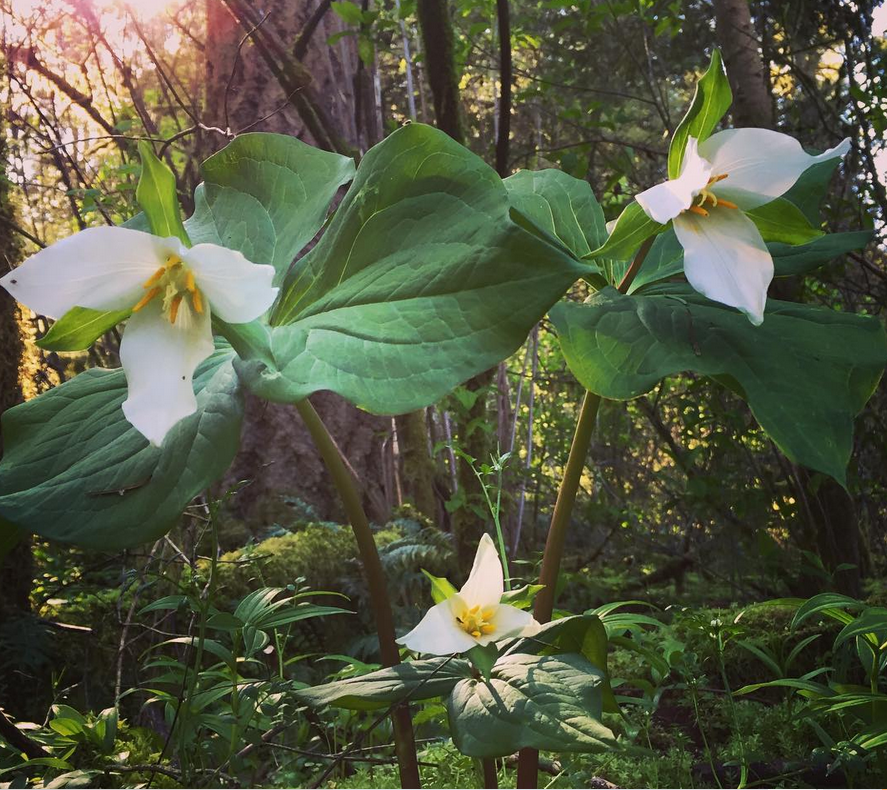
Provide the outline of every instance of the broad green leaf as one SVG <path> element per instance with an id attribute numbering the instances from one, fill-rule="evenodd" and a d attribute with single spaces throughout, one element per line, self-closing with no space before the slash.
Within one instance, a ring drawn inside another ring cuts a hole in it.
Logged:
<path id="1" fill-rule="evenodd" d="M 710 136 L 717 124 L 726 113 L 732 102 L 732 92 L 724 68 L 719 50 L 713 49 L 709 67 L 697 83 L 693 99 L 690 107 L 676 129 L 670 144 L 668 156 L 668 179 L 675 179 L 679 176 L 688 138 L 692 136 L 701 142 Z"/>
<path id="2" fill-rule="evenodd" d="M 815 698 L 833 696 L 835 692 L 827 686 L 810 680 L 786 678 L 748 685 L 744 686 L 733 693 L 738 695 L 752 693 L 762 688 L 790 688 L 801 692 L 803 696 Z"/>
<path id="3" fill-rule="evenodd" d="M 74 307 L 53 323 L 46 335 L 36 342 L 39 347 L 48 350 L 70 352 L 87 349 L 95 340 L 124 320 L 130 315 L 131 310 L 105 312 L 79 307 Z"/>
<path id="4" fill-rule="evenodd" d="M 609 258 L 624 261 L 630 260 L 643 242 L 652 236 L 663 231 L 665 227 L 649 218 L 637 202 L 632 201 L 623 211 L 618 218 L 608 238 L 602 245 L 585 256 L 586 260 L 590 259 Z"/>
<path id="5" fill-rule="evenodd" d="M 850 251 L 863 248 L 872 238 L 872 231 L 855 231 L 828 234 L 801 245 L 774 243 L 768 245 L 774 260 L 775 276 L 791 276 L 800 275 L 816 269 L 833 259 Z"/>
<path id="6" fill-rule="evenodd" d="M 534 584 L 528 584 L 516 589 L 504 592 L 500 599 L 500 603 L 507 604 L 519 609 L 525 610 L 531 607 L 536 596 L 546 585 Z"/>
<path id="7" fill-rule="evenodd" d="M 560 619 L 544 624 L 538 633 L 533 636 L 518 639 L 508 653 L 527 653 L 537 655 L 554 655 L 578 653 L 583 656 L 603 673 L 602 695 L 604 711 L 617 713 L 619 709 L 611 689 L 607 668 L 608 642 L 607 633 L 600 617 L 593 614 L 585 614 Z"/>
<path id="8" fill-rule="evenodd" d="M 670 287 L 673 292 L 651 296 L 623 296 L 610 287 L 594 295 L 584 304 L 561 302 L 551 312 L 568 365 L 583 386 L 609 399 L 630 399 L 650 390 L 664 377 L 688 370 L 725 380 L 745 398 L 757 420 L 790 459 L 831 476 L 843 483 L 852 445 L 853 420 L 875 389 L 887 360 L 887 339 L 879 320 L 811 306 L 770 301 L 763 326 L 753 327 L 740 312 L 705 299 L 688 288 Z"/>
<path id="9" fill-rule="evenodd" d="M 190 245 L 189 238 L 182 221 L 176 188 L 176 177 L 166 164 L 157 158 L 150 144 L 142 139 L 138 145 L 142 166 L 140 178 L 136 190 L 136 199 L 146 216 L 152 233 L 161 237 L 178 237 L 185 245 Z"/>
<path id="10" fill-rule="evenodd" d="M 121 406 L 128 390 L 122 370 L 91 369 L 42 395 L 3 413 L 5 452 L 0 465 L 0 515 L 20 527 L 48 538 L 100 550 L 118 550 L 158 538 L 171 527 L 189 502 L 223 474 L 238 448 L 243 406 L 241 389 L 231 364 L 233 354 L 229 348 L 220 348 L 197 369 L 194 380 L 198 411 L 178 423 L 167 436 L 161 449 L 153 446 L 125 420 Z"/>
<path id="11" fill-rule="evenodd" d="M 755 224 L 765 242 L 778 242 L 795 245 L 806 243 L 824 235 L 823 230 L 813 227 L 798 207 L 784 198 L 778 198 L 745 213 Z"/>
<path id="12" fill-rule="evenodd" d="M 293 402 L 319 390 L 332 390 L 368 411 L 391 414 L 409 411 L 436 401 L 459 383 L 492 366 L 515 351 L 545 312 L 587 268 L 565 252 L 514 224 L 502 180 L 483 161 L 438 130 L 418 123 L 401 128 L 366 154 L 350 189 L 320 240 L 289 274 L 272 327 L 237 328 L 227 335 L 243 358 L 234 365 L 253 392 L 272 401 Z"/>
<path id="13" fill-rule="evenodd" d="M 580 655 L 535 656 L 522 653 L 502 657 L 493 668 L 489 681 L 465 678 L 456 685 L 446 703 L 451 734 L 460 752 L 470 757 L 500 757 L 512 754 L 524 747 L 562 752 L 601 752 L 616 748 L 615 735 L 601 723 L 603 674 Z"/>
<path id="14" fill-rule="evenodd" d="M 250 133 L 239 136 L 222 150 L 207 159 L 202 166 L 204 182 L 195 192 L 195 212 L 185 224 L 194 243 L 211 242 L 239 251 L 255 263 L 272 264 L 276 270 L 275 285 L 280 283 L 296 256 L 315 235 L 324 222 L 331 202 L 340 186 L 351 180 L 354 173 L 353 159 L 312 147 L 291 136 L 265 133 Z"/>
<path id="15" fill-rule="evenodd" d="M 637 275 L 629 288 L 628 292 L 633 293 L 647 285 L 674 277 L 683 275 L 683 249 L 672 227 L 669 228 L 657 236 Z"/>
<path id="16" fill-rule="evenodd" d="M 812 224 L 820 221 L 820 206 L 828 190 L 834 172 L 842 160 L 836 157 L 816 164 L 804 171 L 795 183 L 783 196 L 797 206 Z"/>
<path id="17" fill-rule="evenodd" d="M 424 569 L 421 568 L 422 572 L 429 581 L 431 585 L 431 592 L 432 598 L 435 604 L 440 603 L 456 594 L 457 590 L 446 578 L 434 576 Z"/>
<path id="18" fill-rule="evenodd" d="M 539 171 L 523 170 L 503 180 L 512 205 L 547 233 L 556 238 L 577 258 L 581 258 L 604 244 L 607 238 L 606 224 L 603 213 L 588 182 L 573 177 L 559 170 L 547 169 Z"/>
<path id="19" fill-rule="evenodd" d="M 471 664 L 463 659 L 435 658 L 400 664 L 363 675 L 296 691 L 295 695 L 302 703 L 315 707 L 328 705 L 355 710 L 371 710 L 388 707 L 401 700 L 418 701 L 447 695 L 462 680 L 471 676 Z"/>
<path id="20" fill-rule="evenodd" d="M 484 680 L 489 680 L 494 666 L 499 657 L 499 650 L 494 642 L 484 646 L 478 645 L 467 651 L 464 655 L 468 659 Z"/>

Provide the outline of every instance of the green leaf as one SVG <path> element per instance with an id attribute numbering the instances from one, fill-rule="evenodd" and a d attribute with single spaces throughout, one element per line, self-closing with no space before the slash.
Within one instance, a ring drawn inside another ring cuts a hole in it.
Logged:
<path id="1" fill-rule="evenodd" d="M 843 610 L 855 610 L 865 608 L 865 603 L 842 594 L 829 592 L 816 595 L 801 603 L 791 622 L 791 630 L 795 629 L 804 621 L 815 614 L 822 614 L 844 624 L 849 623 L 855 618 Z"/>
<path id="2" fill-rule="evenodd" d="M 637 202 L 632 201 L 623 211 L 618 218 L 607 240 L 599 247 L 586 255 L 586 259 L 608 258 L 625 261 L 631 259 L 636 251 L 645 240 L 654 235 L 663 231 L 665 226 L 656 222 L 649 217 Z"/>
<path id="3" fill-rule="evenodd" d="M 436 577 L 424 569 L 421 569 L 426 578 L 430 581 L 432 598 L 435 604 L 443 602 L 457 593 L 456 588 L 446 579 L 442 577 Z"/>
<path id="4" fill-rule="evenodd" d="M 561 242 L 575 257 L 580 258 L 603 245 L 607 238 L 605 218 L 588 182 L 573 177 L 559 170 L 549 169 L 538 171 L 520 171 L 504 180 L 511 204 L 540 228 Z"/>
<path id="5" fill-rule="evenodd" d="M 801 692 L 804 696 L 816 698 L 833 696 L 835 692 L 825 685 L 810 680 L 786 678 L 782 678 L 777 680 L 747 685 L 739 689 L 734 693 L 738 695 L 752 693 L 762 688 L 790 688 Z"/>
<path id="6" fill-rule="evenodd" d="M 676 129 L 670 144 L 668 156 L 668 179 L 675 179 L 679 176 L 688 138 L 692 136 L 701 142 L 709 137 L 718 123 L 727 112 L 732 102 L 732 94 L 719 50 L 713 49 L 709 67 L 698 81 L 690 107 Z"/>
<path id="7" fill-rule="evenodd" d="M 35 342 L 41 349 L 66 352 L 85 350 L 98 338 L 124 320 L 130 315 L 131 310 L 113 311 L 106 312 L 80 307 L 74 307 L 53 323 L 46 335 Z"/>
<path id="8" fill-rule="evenodd" d="M 763 239 L 768 242 L 778 242 L 795 245 L 803 244 L 824 235 L 823 231 L 812 226 L 799 208 L 793 203 L 783 198 L 778 198 L 770 202 L 746 212 L 747 217 L 755 223 Z"/>
<path id="9" fill-rule="evenodd" d="M 512 754 L 525 747 L 562 752 L 601 752 L 616 748 L 615 736 L 601 723 L 603 674 L 580 655 L 537 656 L 515 653 L 500 659 L 493 668 L 489 681 L 466 679 L 457 684 L 446 703 L 451 734 L 460 752 L 470 757 L 500 757 Z"/>
<path id="10" fill-rule="evenodd" d="M 528 584 L 516 589 L 504 592 L 500 599 L 500 603 L 509 605 L 522 610 L 530 609 L 537 594 L 543 589 L 545 585 L 537 584 Z"/>
<path id="11" fill-rule="evenodd" d="M 194 381 L 198 411 L 179 422 L 168 434 L 161 448 L 154 447 L 126 421 L 120 406 L 128 393 L 123 370 L 91 369 L 28 402 L 8 410 L 2 415 L 5 452 L 0 465 L 0 515 L 18 526 L 51 539 L 107 551 L 130 547 L 158 538 L 172 526 L 191 499 L 221 477 L 238 449 L 243 407 L 242 393 L 231 363 L 233 352 L 221 347 L 196 370 Z"/>
<path id="12" fill-rule="evenodd" d="M 352 25 L 357 25 L 361 24 L 362 18 L 362 12 L 359 6 L 354 3 L 345 1 L 339 2 L 331 2 L 332 10 L 345 22 Z"/>
<path id="13" fill-rule="evenodd" d="M 329 705 L 354 710 L 372 710 L 388 707 L 401 700 L 418 701 L 447 695 L 463 679 L 471 676 L 471 664 L 463 659 L 435 658 L 404 663 L 367 674 L 296 691 L 295 695 L 302 703 L 314 707 Z"/>
<path id="14" fill-rule="evenodd" d="M 211 242 L 239 251 L 252 262 L 274 265 L 276 270 L 275 285 L 279 284 L 296 256 L 315 235 L 325 221 L 330 204 L 340 186 L 351 180 L 354 173 L 353 159 L 312 147 L 291 136 L 265 133 L 250 133 L 239 136 L 223 149 L 206 160 L 202 166 L 204 182 L 195 192 L 195 212 L 185 224 L 194 243 Z"/>
<path id="15" fill-rule="evenodd" d="M 877 647 L 884 641 L 884 636 L 887 631 L 887 609 L 880 607 L 870 607 L 851 622 L 845 625 L 834 641 L 834 648 L 838 647 L 847 641 L 856 637 L 863 637 Z"/>
<path id="16" fill-rule="evenodd" d="M 629 288 L 628 293 L 633 293 L 652 283 L 683 275 L 683 259 L 684 251 L 672 227 L 669 228 L 657 236 L 640 270 Z"/>
<path id="17" fill-rule="evenodd" d="M 495 643 L 491 643 L 487 645 L 477 645 L 466 652 L 465 656 L 485 680 L 489 680 L 494 666 L 499 657 L 499 651 Z"/>
<path id="18" fill-rule="evenodd" d="M 838 157 L 817 163 L 803 172 L 793 186 L 782 196 L 796 205 L 812 224 L 820 221 L 820 206 L 828 190 L 834 172 L 842 160 Z"/>
<path id="19" fill-rule="evenodd" d="M 594 295 L 584 304 L 561 302 L 551 312 L 568 365 L 583 386 L 609 399 L 629 399 L 648 391 L 664 377 L 687 370 L 724 379 L 746 399 L 757 420 L 790 459 L 832 476 L 843 483 L 852 445 L 853 420 L 875 389 L 887 360 L 887 339 L 879 320 L 810 306 L 769 301 L 764 325 L 754 328 L 740 312 L 707 300 L 689 289 L 672 286 L 672 293 L 653 296 L 623 296 L 610 287 Z"/>
<path id="20" fill-rule="evenodd" d="M 398 130 L 364 156 L 354 182 L 318 244 L 300 261 L 288 277 L 272 327 L 237 328 L 237 335 L 227 334 L 243 358 L 234 365 L 253 392 L 272 401 L 292 402 L 319 390 L 331 390 L 369 411 L 389 414 L 409 411 L 433 403 L 461 382 L 503 360 L 523 343 L 530 328 L 587 268 L 560 249 L 514 224 L 505 190 L 497 174 L 479 158 L 438 130 L 417 123 Z"/>
<path id="21" fill-rule="evenodd" d="M 603 707 L 606 712 L 620 712 L 611 688 L 607 669 L 608 635 L 600 617 L 594 614 L 585 614 L 560 619 L 544 624 L 534 636 L 520 638 L 508 652 L 513 653 L 526 653 L 538 655 L 554 655 L 578 653 L 583 656 L 603 673 Z"/>
<path id="22" fill-rule="evenodd" d="M 873 236 L 872 231 L 854 231 L 848 232 L 827 234 L 807 243 L 799 245 L 772 243 L 768 245 L 773 259 L 776 276 L 792 276 L 804 274 L 821 266 L 833 259 L 850 251 L 865 247 Z"/>
<path id="23" fill-rule="evenodd" d="M 181 217 L 177 193 L 175 176 L 166 164 L 157 158 L 150 144 L 142 139 L 138 145 L 142 166 L 141 173 L 136 192 L 136 199 L 146 216 L 152 233 L 161 237 L 176 237 L 187 245 L 191 244 Z"/>

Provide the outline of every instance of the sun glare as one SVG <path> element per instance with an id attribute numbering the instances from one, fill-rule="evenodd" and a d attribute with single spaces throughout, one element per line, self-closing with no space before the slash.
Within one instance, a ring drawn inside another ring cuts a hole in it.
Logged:
<path id="1" fill-rule="evenodd" d="M 180 0 L 88 0 L 99 16 L 108 12 L 122 12 L 128 9 L 140 19 L 148 19 L 160 15 L 172 6 L 177 4 Z M 11 5 L 13 13 L 25 17 L 29 16 L 36 12 L 46 8 L 47 4 L 46 0 L 12 0 Z"/>

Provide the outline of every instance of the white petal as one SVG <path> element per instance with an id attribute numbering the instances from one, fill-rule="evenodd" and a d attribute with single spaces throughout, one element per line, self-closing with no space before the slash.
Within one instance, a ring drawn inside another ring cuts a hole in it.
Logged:
<path id="1" fill-rule="evenodd" d="M 700 154 L 711 162 L 714 175 L 726 174 L 727 178 L 719 182 L 713 189 L 716 195 L 733 201 L 746 210 L 755 207 L 782 195 L 791 188 L 805 170 L 820 162 L 845 155 L 850 149 L 849 137 L 838 145 L 816 156 L 807 155 L 796 138 L 767 129 L 747 128 L 725 130 L 712 135 L 700 145 Z"/>
<path id="2" fill-rule="evenodd" d="M 66 238 L 35 254 L 0 280 L 0 284 L 18 300 L 37 313 L 56 319 L 75 306 L 103 310 L 120 310 L 133 306 L 143 295 L 142 283 L 161 265 L 168 254 L 177 254 L 182 245 L 177 239 L 165 239 L 131 229 L 118 227 L 101 227 L 87 229 Z"/>
<path id="3" fill-rule="evenodd" d="M 688 140 L 679 177 L 659 184 L 638 194 L 635 198 L 647 215 L 655 221 L 663 224 L 671 220 L 690 207 L 694 198 L 707 184 L 713 168 L 705 159 L 699 156 L 696 138 L 690 137 Z"/>
<path id="4" fill-rule="evenodd" d="M 454 597 L 433 606 L 415 628 L 401 638 L 397 642 L 416 652 L 437 655 L 447 655 L 464 652 L 471 649 L 477 645 L 476 641 L 457 625 L 451 603 Z M 458 605 L 463 606 L 460 600 Z"/>
<path id="5" fill-rule="evenodd" d="M 120 349 L 120 355 L 128 385 L 128 398 L 122 405 L 126 419 L 154 445 L 159 446 L 167 433 L 178 421 L 195 412 L 197 406 L 192 379 L 195 367 L 214 351 L 209 313 L 195 314 L 183 301 L 173 326 L 162 312 L 160 299 L 156 299 L 130 318 L 125 328 Z"/>
<path id="6" fill-rule="evenodd" d="M 773 277 L 774 270 L 772 258 L 757 228 L 739 209 L 713 208 L 707 218 L 687 213 L 674 220 L 674 228 L 678 239 L 684 249 L 684 273 L 693 288 L 710 299 L 740 309 L 755 326 L 762 323 L 768 287 Z"/>
<path id="7" fill-rule="evenodd" d="M 471 607 L 478 605 L 484 608 L 498 604 L 504 591 L 504 575 L 502 565 L 494 543 L 489 534 L 485 533 L 480 540 L 470 575 L 458 595 Z"/>
<path id="8" fill-rule="evenodd" d="M 207 243 L 198 245 L 188 250 L 184 260 L 194 273 L 197 285 L 204 293 L 211 304 L 213 312 L 225 321 L 231 323 L 246 323 L 260 317 L 274 302 L 278 289 L 271 284 L 276 270 L 271 266 L 252 263 L 239 252 L 217 245 Z"/>
<path id="9" fill-rule="evenodd" d="M 503 604 L 498 607 L 491 621 L 495 628 L 493 639 L 498 642 L 503 639 L 520 636 L 532 636 L 541 628 L 540 624 L 535 620 L 530 612 L 521 610 L 515 607 Z"/>

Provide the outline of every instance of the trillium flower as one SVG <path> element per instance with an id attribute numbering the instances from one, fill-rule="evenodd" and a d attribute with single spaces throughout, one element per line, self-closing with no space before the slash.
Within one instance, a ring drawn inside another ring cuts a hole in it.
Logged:
<path id="1" fill-rule="evenodd" d="M 413 651 L 435 655 L 447 655 L 463 652 L 511 637 L 533 635 L 540 627 L 531 614 L 510 605 L 499 603 L 504 591 L 503 569 L 494 544 L 489 535 L 485 534 L 480 541 L 469 578 L 459 592 L 432 607 L 414 629 L 397 641 Z"/>
<path id="2" fill-rule="evenodd" d="M 679 178 L 661 183 L 637 195 L 636 199 L 650 219 L 663 224 L 672 221 L 677 238 L 684 249 L 684 271 L 690 286 L 710 299 L 738 308 L 756 325 L 762 324 L 768 286 L 773 278 L 773 261 L 757 227 L 743 212 L 770 202 L 790 189 L 805 170 L 820 162 L 845 155 L 850 147 L 849 139 L 817 156 L 808 155 L 795 138 L 767 129 L 734 129 L 716 133 L 701 143 L 691 136 L 688 140 Z"/>
<path id="3" fill-rule="evenodd" d="M 252 264 L 241 253 L 213 244 L 199 244 L 189 249 L 176 237 L 163 238 L 123 227 L 88 228 L 43 250 L 0 279 L 0 284 L 16 299 L 38 313 L 56 319 L 74 307 L 106 311 L 133 310 L 121 341 L 120 356 L 128 384 L 128 396 L 122 405 L 126 419 L 154 445 L 159 446 L 170 429 L 183 418 L 195 412 L 197 405 L 192 380 L 194 369 L 214 351 L 211 321 L 213 312 L 228 323 L 244 323 L 256 319 L 272 305 L 278 290 L 272 286 L 273 266 Z"/>

